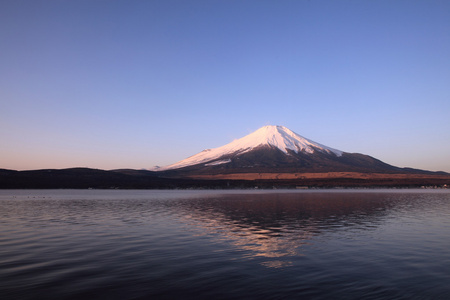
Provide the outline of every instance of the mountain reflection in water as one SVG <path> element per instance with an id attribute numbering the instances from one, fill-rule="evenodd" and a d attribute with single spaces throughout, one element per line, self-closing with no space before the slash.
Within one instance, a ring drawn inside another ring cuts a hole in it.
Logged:
<path id="1" fill-rule="evenodd" d="M 391 201 L 389 194 L 327 193 L 258 193 L 254 194 L 224 194 L 219 197 L 192 199 L 188 201 L 181 201 L 165 203 L 178 212 L 181 218 L 189 228 L 196 227 L 200 229 L 199 234 L 210 235 L 221 241 L 228 242 L 244 252 L 243 257 L 249 259 L 260 257 L 265 259 L 260 263 L 268 267 L 285 267 L 292 264 L 290 258 L 302 255 L 302 245 L 312 245 L 312 237 L 345 231 L 351 236 L 350 229 L 365 230 L 372 230 L 379 224 L 383 222 L 384 218 L 395 203 Z"/>

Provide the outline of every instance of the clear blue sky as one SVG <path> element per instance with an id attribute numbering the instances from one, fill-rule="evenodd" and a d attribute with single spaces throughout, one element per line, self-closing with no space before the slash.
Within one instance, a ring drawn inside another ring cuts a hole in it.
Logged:
<path id="1" fill-rule="evenodd" d="M 169 1 L 112 1 L 88 0 L 66 1 L 36 0 L 24 1 L 0 1 L 0 168 L 21 170 L 47 168 L 88 167 L 105 169 L 126 168 L 145 168 L 173 163 L 205 149 L 221 146 L 266 125 L 283 125 L 312 140 L 343 151 L 365 153 L 394 165 L 450 172 L 450 1 L 379 0 L 375 1 L 304 0 L 264 1 Z"/>

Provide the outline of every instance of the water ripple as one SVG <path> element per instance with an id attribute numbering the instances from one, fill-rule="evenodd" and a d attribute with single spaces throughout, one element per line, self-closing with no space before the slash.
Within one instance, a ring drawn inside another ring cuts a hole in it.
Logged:
<path id="1" fill-rule="evenodd" d="M 450 240 L 450 194 L 446 192 L 403 192 L 381 191 L 359 192 L 288 192 L 116 191 L 0 191 L 0 294 L 3 299 L 126 299 L 167 298 L 202 299 L 217 298 L 275 299 L 286 298 L 345 299 L 418 299 L 425 298 L 444 299 L 450 292 L 446 284 L 450 279 Z"/>

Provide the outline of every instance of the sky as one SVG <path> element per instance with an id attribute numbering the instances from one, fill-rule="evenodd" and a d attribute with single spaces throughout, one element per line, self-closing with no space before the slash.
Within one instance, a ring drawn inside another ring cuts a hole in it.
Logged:
<path id="1" fill-rule="evenodd" d="M 282 125 L 309 139 L 339 150 L 370 155 L 395 166 L 450 172 L 450 1 L 379 0 L 375 1 L 344 0 L 222 1 L 213 0 L 191 1 L 38 0 L 22 1 L 0 1 L 0 168 L 19 170 L 80 167 L 111 169 L 125 168 L 144 169 L 171 164 L 209 148 L 216 148 L 248 134 L 265 125 Z"/>

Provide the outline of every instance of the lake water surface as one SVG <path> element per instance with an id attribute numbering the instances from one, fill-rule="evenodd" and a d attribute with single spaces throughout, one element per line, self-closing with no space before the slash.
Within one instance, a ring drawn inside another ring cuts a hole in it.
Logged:
<path id="1" fill-rule="evenodd" d="M 0 190 L 0 299 L 450 299 L 450 190 L 404 190 L 254 191 L 46 190 Z"/>

